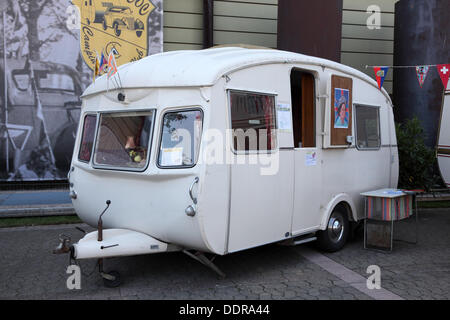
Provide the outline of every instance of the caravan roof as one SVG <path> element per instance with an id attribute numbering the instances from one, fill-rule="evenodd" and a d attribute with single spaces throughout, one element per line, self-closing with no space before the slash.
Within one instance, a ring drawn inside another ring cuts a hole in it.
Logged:
<path id="1" fill-rule="evenodd" d="M 239 47 L 221 47 L 202 50 L 173 51 L 152 55 L 135 62 L 125 64 L 119 68 L 119 72 L 122 88 L 179 87 L 188 87 L 211 86 L 221 77 L 234 71 L 252 66 L 275 63 L 293 63 L 313 65 L 317 65 L 343 72 L 368 82 L 378 88 L 376 81 L 365 74 L 353 68 L 328 60 L 290 52 L 271 49 L 251 49 Z M 107 76 L 103 75 L 85 91 L 84 96 L 102 92 L 115 87 L 112 83 L 107 83 Z M 383 89 L 384 96 L 390 101 L 388 93 Z"/>

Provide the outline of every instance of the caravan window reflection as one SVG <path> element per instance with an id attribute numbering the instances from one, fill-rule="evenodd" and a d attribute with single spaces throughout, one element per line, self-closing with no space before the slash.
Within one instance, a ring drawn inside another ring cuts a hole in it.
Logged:
<path id="1" fill-rule="evenodd" d="M 86 115 L 84 119 L 83 131 L 80 149 L 79 153 L 79 157 L 78 157 L 80 161 L 89 162 L 91 158 L 91 154 L 95 135 L 96 124 L 97 120 L 97 115 Z"/>
<path id="2" fill-rule="evenodd" d="M 99 128 L 95 150 L 94 164 L 108 167 L 130 169 L 145 170 L 148 161 L 150 148 L 150 141 L 153 124 L 154 115 L 154 111 L 149 112 L 119 113 L 101 114 Z"/>
<path id="3" fill-rule="evenodd" d="M 203 115 L 202 111 L 198 110 L 189 110 L 191 111 L 169 112 L 164 115 L 162 126 L 162 138 L 160 148 L 158 163 L 159 167 L 191 167 L 195 165 L 198 156 L 202 131 Z"/>
<path id="4" fill-rule="evenodd" d="M 381 145 L 379 116 L 379 107 L 356 105 L 356 116 L 357 138 L 357 148 L 361 150 L 362 149 L 379 149 Z"/>
<path id="5" fill-rule="evenodd" d="M 275 116 L 275 96 L 241 92 L 230 92 L 231 115 L 234 144 L 235 151 L 252 151 L 257 150 L 264 151 L 276 149 Z"/>

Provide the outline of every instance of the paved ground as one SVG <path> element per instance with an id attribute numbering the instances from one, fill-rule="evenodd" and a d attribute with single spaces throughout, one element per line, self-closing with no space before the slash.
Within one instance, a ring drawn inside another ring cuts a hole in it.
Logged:
<path id="1" fill-rule="evenodd" d="M 376 264 L 381 267 L 381 283 L 385 293 L 407 299 L 450 299 L 450 212 L 434 210 L 421 214 L 420 227 L 420 242 L 418 246 L 396 241 L 393 253 L 382 253 L 364 250 L 361 235 L 348 244 L 342 251 L 332 254 L 320 254 L 311 246 L 287 247 L 271 245 L 217 258 L 215 262 L 228 276 L 223 281 L 203 266 L 182 253 L 169 253 L 153 255 L 110 259 L 106 260 L 106 269 L 118 270 L 122 275 L 124 282 L 121 287 L 113 289 L 105 288 L 94 267 L 95 261 L 82 261 L 82 289 L 70 291 L 66 287 L 68 257 L 56 256 L 49 253 L 56 246 L 59 233 L 66 233 L 76 240 L 83 235 L 72 226 L 58 226 L 0 229 L 0 299 L 199 299 L 203 300 L 218 299 L 371 299 L 377 296 L 361 286 L 361 279 L 365 280 L 367 266 Z M 410 223 L 404 223 L 397 228 L 401 237 L 409 235 L 400 234 L 410 229 Z"/>

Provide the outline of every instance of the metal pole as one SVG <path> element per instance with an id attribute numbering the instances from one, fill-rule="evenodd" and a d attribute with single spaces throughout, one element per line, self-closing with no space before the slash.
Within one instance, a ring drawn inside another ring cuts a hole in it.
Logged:
<path id="1" fill-rule="evenodd" d="M 4 101 L 5 115 L 4 119 L 5 123 L 5 144 L 6 166 L 6 172 L 9 173 L 9 142 L 8 121 L 8 101 L 7 92 L 8 94 L 7 87 L 7 77 L 6 50 L 6 33 L 5 29 L 6 25 L 6 9 L 4 9 L 3 12 L 3 40 L 4 62 Z"/>
<path id="2" fill-rule="evenodd" d="M 214 25 L 213 21 L 214 17 L 214 0 L 204 0 L 203 3 L 203 20 L 204 26 L 203 43 L 203 47 L 204 49 L 212 47 L 214 45 L 213 36 L 214 30 Z"/>

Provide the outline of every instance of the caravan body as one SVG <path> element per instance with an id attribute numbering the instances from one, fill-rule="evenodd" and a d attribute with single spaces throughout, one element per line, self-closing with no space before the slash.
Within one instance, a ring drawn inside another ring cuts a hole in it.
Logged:
<path id="1" fill-rule="evenodd" d="M 397 186 L 398 160 L 392 105 L 387 93 L 378 89 L 376 82 L 364 74 L 349 67 L 323 59 L 278 50 L 229 47 L 194 51 L 182 51 L 159 54 L 122 66 L 114 79 L 100 78 L 84 93 L 81 119 L 70 174 L 71 192 L 75 209 L 80 218 L 95 227 L 107 199 L 112 202 L 102 219 L 105 230 L 103 243 L 90 234 L 74 246 L 76 258 L 104 257 L 166 251 L 170 248 L 187 248 L 221 255 L 318 232 L 341 237 L 349 221 L 356 221 L 363 216 L 363 203 L 359 193 L 370 190 Z M 118 244 L 126 233 L 147 236 L 142 250 L 125 249 L 125 244 L 103 251 L 104 241 Z M 332 218 L 337 207 L 346 217 Z"/>
<path id="2" fill-rule="evenodd" d="M 450 187 L 450 81 L 443 95 L 443 100 L 441 109 L 441 113 L 439 129 L 438 138 L 437 155 L 438 163 L 441 175 L 447 187 Z"/>

